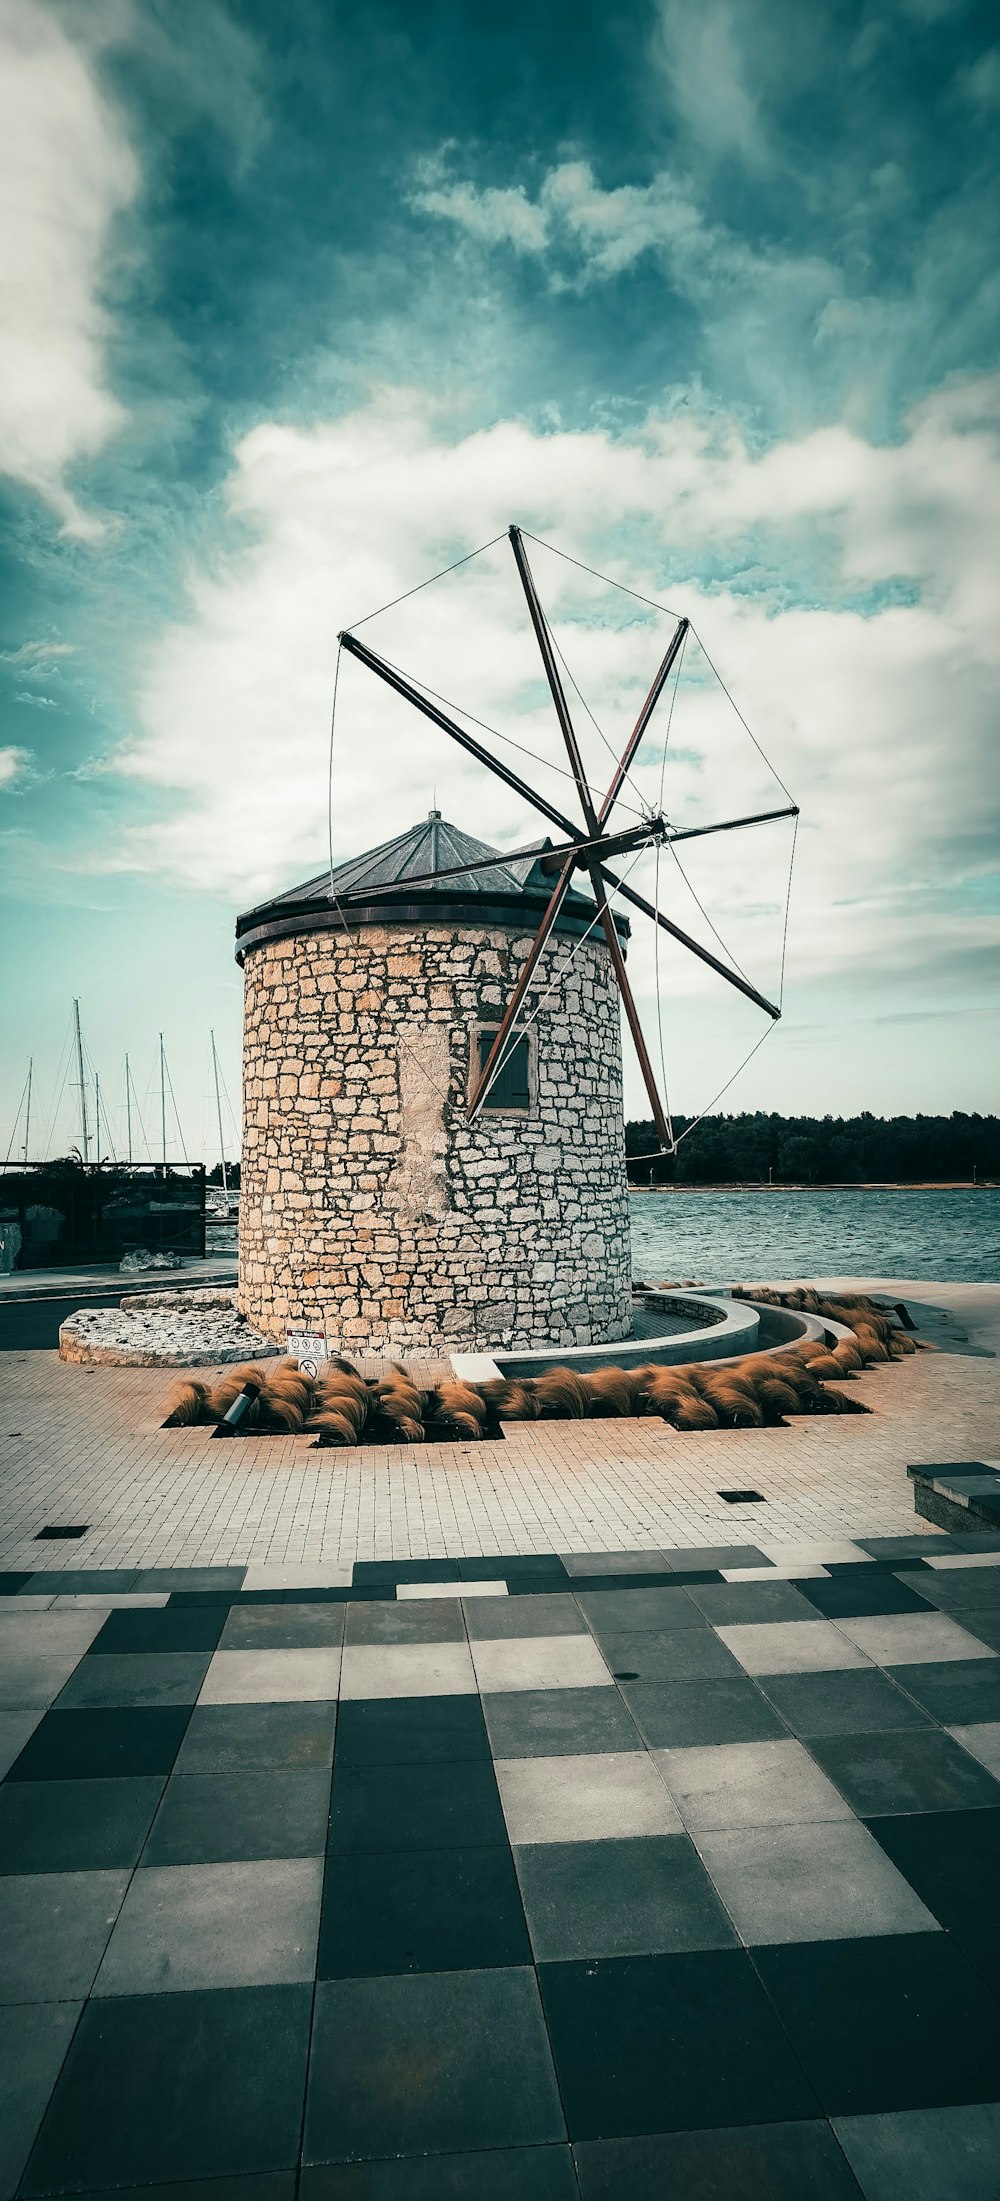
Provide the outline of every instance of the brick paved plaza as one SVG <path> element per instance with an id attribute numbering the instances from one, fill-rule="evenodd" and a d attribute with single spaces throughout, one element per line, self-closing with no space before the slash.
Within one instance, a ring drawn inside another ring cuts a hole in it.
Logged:
<path id="1" fill-rule="evenodd" d="M 215 1440 L 158 1426 L 164 1371 L 80 1369 L 44 1353 L 3 1356 L 3 1541 L 0 1550 L 0 2201 L 65 2195 L 211 2201 L 661 2201 L 995 2201 L 1000 2132 L 1000 1535 L 949 1536 L 915 1518 L 907 1462 L 997 1459 L 1000 1387 L 993 1347 L 1000 1292 L 935 1289 L 974 1350 L 920 1355 L 857 1379 L 870 1416 L 795 1422 L 785 1429 L 684 1436 L 649 1421 L 512 1426 L 497 1444 L 313 1453 L 307 1439 Z M 724 1489 L 756 1490 L 758 1501 L 727 1505 Z"/>

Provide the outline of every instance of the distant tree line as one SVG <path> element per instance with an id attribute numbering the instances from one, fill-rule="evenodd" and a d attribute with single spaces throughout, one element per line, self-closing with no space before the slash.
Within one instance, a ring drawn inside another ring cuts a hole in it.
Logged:
<path id="1" fill-rule="evenodd" d="M 682 1143 L 676 1156 L 659 1155 L 653 1123 L 633 1120 L 625 1125 L 628 1178 L 634 1183 L 755 1183 L 906 1182 L 1000 1179 L 1000 1118 L 992 1114 L 880 1118 L 866 1111 L 855 1117 L 787 1117 L 763 1112 L 707 1116 Z M 693 1119 L 675 1116 L 675 1131 L 679 1136 Z"/>

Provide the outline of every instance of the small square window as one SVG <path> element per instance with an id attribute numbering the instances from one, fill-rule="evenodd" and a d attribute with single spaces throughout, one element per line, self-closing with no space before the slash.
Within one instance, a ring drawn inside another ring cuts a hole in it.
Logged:
<path id="1" fill-rule="evenodd" d="M 483 1111 L 529 1111 L 531 1103 L 529 1079 L 529 1044 L 526 1035 L 509 1044 L 501 1069 L 494 1079 L 483 1105 Z M 480 1028 L 478 1038 L 480 1076 L 485 1068 L 500 1027 Z"/>

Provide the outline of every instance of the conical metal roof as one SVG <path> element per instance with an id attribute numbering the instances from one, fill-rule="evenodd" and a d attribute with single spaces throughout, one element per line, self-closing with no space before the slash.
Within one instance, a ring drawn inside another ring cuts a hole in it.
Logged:
<path id="1" fill-rule="evenodd" d="M 527 854 L 511 859 L 454 826 L 434 810 L 406 832 L 334 867 L 241 915 L 236 923 L 237 959 L 241 963 L 248 948 L 271 939 L 326 929 L 392 923 L 418 927 L 431 921 L 534 931 L 550 898 L 555 880 L 541 870 L 539 859 L 554 844 L 544 837 Z M 594 922 L 594 900 L 583 885 L 566 896 L 555 930 L 565 936 L 580 937 Z M 616 926 L 623 940 L 628 939 L 628 921 L 616 916 Z M 463 869 L 482 858 L 483 869 Z"/>

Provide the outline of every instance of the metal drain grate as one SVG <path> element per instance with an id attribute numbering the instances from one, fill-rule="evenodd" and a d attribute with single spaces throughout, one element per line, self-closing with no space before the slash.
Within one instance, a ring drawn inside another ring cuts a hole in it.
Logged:
<path id="1" fill-rule="evenodd" d="M 731 1504 L 761 1503 L 766 1502 L 762 1494 L 754 1490 L 724 1490 L 717 1493 L 724 1502 Z"/>
<path id="2" fill-rule="evenodd" d="M 48 1525 L 36 1534 L 35 1540 L 64 1540 L 80 1538 L 88 1532 L 89 1524 L 64 1526 L 60 1525 Z"/>

